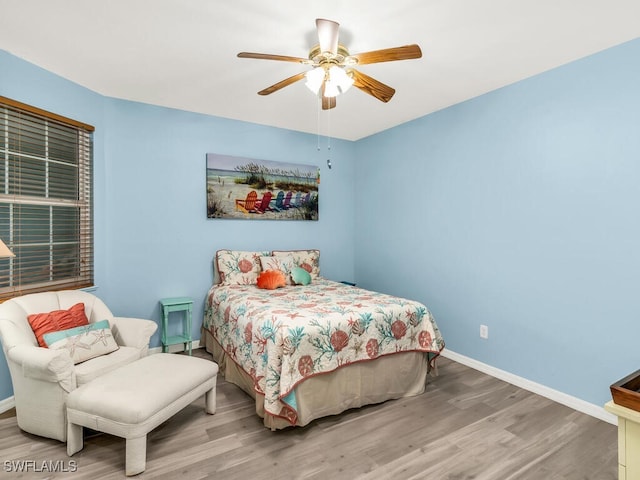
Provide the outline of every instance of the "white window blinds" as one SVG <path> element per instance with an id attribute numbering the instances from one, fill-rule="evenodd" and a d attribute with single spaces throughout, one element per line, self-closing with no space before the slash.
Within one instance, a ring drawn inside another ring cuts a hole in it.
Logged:
<path id="1" fill-rule="evenodd" d="M 92 127 L 0 96 L 0 237 L 16 256 L 9 258 L 0 258 L 0 300 L 38 291 L 70 289 L 93 285 L 92 165 Z"/>

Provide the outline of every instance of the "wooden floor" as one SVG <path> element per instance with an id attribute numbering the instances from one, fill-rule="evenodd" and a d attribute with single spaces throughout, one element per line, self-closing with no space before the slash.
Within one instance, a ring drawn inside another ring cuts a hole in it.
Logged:
<path id="1" fill-rule="evenodd" d="M 205 415 L 203 399 L 198 400 L 148 435 L 147 470 L 135 478 L 254 480 L 271 479 L 352 479 L 506 480 L 617 479 L 617 431 L 616 427 L 442 357 L 439 366 L 439 377 L 431 379 L 425 394 L 350 411 L 341 415 L 318 420 L 306 427 L 273 432 L 265 428 L 254 412 L 252 400 L 235 386 L 219 377 L 217 392 L 218 409 L 215 415 Z M 103 433 L 85 439 L 84 450 L 67 458 L 65 444 L 27 434 L 18 429 L 13 410 L 0 416 L 0 479 L 32 478 L 113 479 L 124 478 L 125 441 Z M 7 471 L 7 461 L 33 461 L 30 471 L 22 474 Z M 35 473 L 33 463 L 40 470 L 59 461 L 57 469 L 78 469 L 74 472 Z M 207 356 L 206 352 L 196 350 L 198 356 Z"/>

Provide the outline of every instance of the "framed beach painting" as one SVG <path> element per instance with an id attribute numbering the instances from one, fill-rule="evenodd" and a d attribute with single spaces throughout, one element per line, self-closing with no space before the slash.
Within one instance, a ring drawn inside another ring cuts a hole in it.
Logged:
<path id="1" fill-rule="evenodd" d="M 207 185 L 207 218 L 222 218 L 276 220 L 318 220 L 319 184 L 319 170 L 318 166 L 254 159 L 235 156 L 208 153 L 206 157 Z"/>

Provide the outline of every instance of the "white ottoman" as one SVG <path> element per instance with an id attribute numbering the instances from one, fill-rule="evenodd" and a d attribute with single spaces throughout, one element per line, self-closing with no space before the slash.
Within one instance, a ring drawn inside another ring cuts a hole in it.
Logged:
<path id="1" fill-rule="evenodd" d="M 201 396 L 205 394 L 205 411 L 210 414 L 215 413 L 216 405 L 215 391 L 218 368 L 217 364 L 208 360 L 184 355 L 158 353 L 146 357 L 110 372 L 72 391 L 67 397 L 67 452 L 69 457 L 83 448 L 83 427 L 126 438 L 126 475 L 135 475 L 144 471 L 146 462 L 146 434 Z"/>

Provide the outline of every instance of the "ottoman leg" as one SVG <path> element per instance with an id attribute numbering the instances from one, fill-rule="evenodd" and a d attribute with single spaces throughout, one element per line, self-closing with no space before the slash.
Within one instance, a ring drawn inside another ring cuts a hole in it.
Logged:
<path id="1" fill-rule="evenodd" d="M 215 378 L 214 380 L 214 384 L 211 390 L 207 391 L 205 394 L 205 409 L 206 413 L 211 414 L 215 414 L 216 410 L 216 391 Z"/>
<path id="2" fill-rule="evenodd" d="M 147 439 L 145 434 L 145 436 L 134 438 L 126 438 L 126 445 L 125 472 L 127 476 L 135 475 L 144 471 L 146 467 L 146 449 Z"/>
<path id="3" fill-rule="evenodd" d="M 74 424 L 68 421 L 67 424 L 67 454 L 71 456 L 79 451 L 83 449 L 83 426 Z"/>

